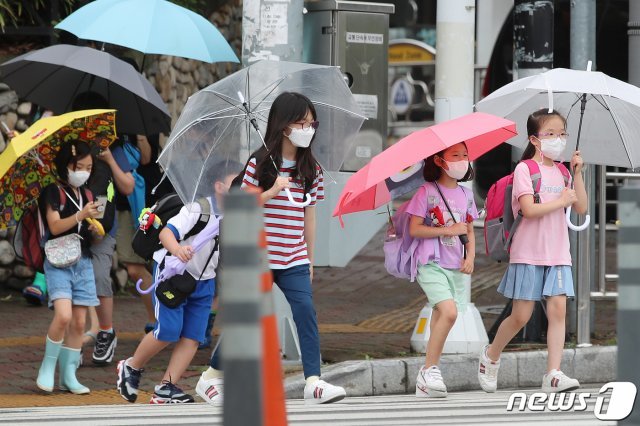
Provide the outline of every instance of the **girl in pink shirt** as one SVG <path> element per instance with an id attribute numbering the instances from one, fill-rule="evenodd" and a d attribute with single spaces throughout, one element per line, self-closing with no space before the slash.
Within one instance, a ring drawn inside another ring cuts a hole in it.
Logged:
<path id="1" fill-rule="evenodd" d="M 542 109 L 530 115 L 527 122 L 529 144 L 523 155 L 522 160 L 532 159 L 539 163 L 541 178 L 539 201 L 535 201 L 532 181 L 527 165 L 521 162 L 516 167 L 514 173 L 512 203 L 514 214 L 522 211 L 523 219 L 513 237 L 510 253 L 510 264 L 498 288 L 499 293 L 513 300 L 512 314 L 502 322 L 492 343 L 484 348 L 480 354 L 478 377 L 482 388 L 487 392 L 495 392 L 497 388 L 497 375 L 500 363 L 499 358 L 504 348 L 529 320 L 536 302 L 545 297 L 548 321 L 547 342 L 548 350 L 547 371 L 542 380 L 542 391 L 547 392 L 563 392 L 579 388 L 579 381 L 565 375 L 560 369 L 565 336 L 566 299 L 574 296 L 569 239 L 564 208 L 571 206 L 579 215 L 586 212 L 588 202 L 582 175 L 583 162 L 579 150 L 574 153 L 571 160 L 571 168 L 575 175 L 575 189 L 570 189 L 570 184 L 566 186 L 562 173 L 554 161 L 559 160 L 565 148 L 567 138 L 565 118 L 559 112 Z"/>
<path id="2" fill-rule="evenodd" d="M 464 312 L 466 301 L 464 275 L 473 273 L 475 253 L 475 240 L 472 221 L 478 216 L 471 191 L 462 187 L 458 182 L 467 181 L 473 178 L 473 170 L 469 164 L 467 148 L 464 143 L 459 143 L 426 159 L 424 169 L 425 184 L 419 188 L 405 210 L 411 215 L 409 230 L 410 236 L 419 240 L 415 253 L 417 257 L 417 269 L 416 278 L 426 295 L 433 309 L 430 327 L 430 336 L 427 344 L 425 365 L 419 371 L 416 384 L 416 397 L 446 397 L 447 391 L 438 364 L 447 337 L 456 320 L 459 310 Z"/>

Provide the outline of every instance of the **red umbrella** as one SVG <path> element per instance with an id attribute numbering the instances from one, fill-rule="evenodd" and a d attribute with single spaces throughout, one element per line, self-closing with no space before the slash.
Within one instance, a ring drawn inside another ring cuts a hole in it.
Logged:
<path id="1" fill-rule="evenodd" d="M 516 124 L 504 118 L 485 113 L 476 112 L 417 131 L 407 136 L 373 158 L 368 164 L 353 175 L 347 182 L 332 216 L 341 216 L 345 214 L 375 209 L 387 203 L 396 197 L 412 190 L 424 183 L 422 172 L 423 160 L 428 157 L 460 142 L 466 142 L 470 161 L 474 160 L 503 142 L 517 135 Z"/>

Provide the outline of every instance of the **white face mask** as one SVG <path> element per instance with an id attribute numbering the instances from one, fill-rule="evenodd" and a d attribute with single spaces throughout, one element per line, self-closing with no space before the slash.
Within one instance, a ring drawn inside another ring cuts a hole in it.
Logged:
<path id="1" fill-rule="evenodd" d="M 566 138 L 557 137 L 554 139 L 537 139 L 541 142 L 541 146 L 540 150 L 543 156 L 547 157 L 554 161 L 559 160 L 566 147 Z"/>
<path id="2" fill-rule="evenodd" d="M 294 146 L 302 148 L 307 148 L 310 144 L 313 137 L 315 133 L 315 129 L 311 127 L 305 130 L 306 129 L 291 128 L 290 126 L 291 131 L 288 137 Z"/>
<path id="3" fill-rule="evenodd" d="M 459 161 L 451 162 L 444 160 L 448 167 L 448 169 L 443 169 L 447 175 L 456 180 L 460 180 L 467 174 L 469 167 L 469 160 L 463 160 Z"/>
<path id="4" fill-rule="evenodd" d="M 68 168 L 68 181 L 70 185 L 77 188 L 83 185 L 88 180 L 90 176 L 90 172 L 86 171 L 74 171 Z"/>

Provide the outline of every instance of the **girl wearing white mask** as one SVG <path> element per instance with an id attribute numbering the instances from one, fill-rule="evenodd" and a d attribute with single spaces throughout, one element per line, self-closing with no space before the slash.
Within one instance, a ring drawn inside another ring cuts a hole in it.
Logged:
<path id="1" fill-rule="evenodd" d="M 478 370 L 478 378 L 483 389 L 488 392 L 495 392 L 497 388 L 497 375 L 500 364 L 500 356 L 504 348 L 519 331 L 527 324 L 537 301 L 546 300 L 546 314 L 548 319 L 547 344 L 548 349 L 547 372 L 542 379 L 542 391 L 548 393 L 565 392 L 579 388 L 578 380 L 566 376 L 560 369 L 565 337 L 566 298 L 574 296 L 569 239 L 564 209 L 572 205 L 575 212 L 582 214 L 586 212 L 588 201 L 582 174 L 583 163 L 578 150 L 572 155 L 570 167 L 575 177 L 574 190 L 569 179 L 567 183 L 556 161 L 561 160 L 567 138 L 565 118 L 559 112 L 542 109 L 530 115 L 527 122 L 529 144 L 521 159 L 538 161 L 541 177 L 540 191 L 536 198 L 528 166 L 521 161 L 516 167 L 513 175 L 512 206 L 514 213 L 521 211 L 523 218 L 512 240 L 509 266 L 498 288 L 498 292 L 513 300 L 512 312 L 501 324 L 492 343 L 481 351 Z"/>
<path id="2" fill-rule="evenodd" d="M 472 222 L 478 215 L 471 191 L 458 184 L 462 181 L 467 181 L 473 178 L 474 172 L 469 162 L 467 148 L 464 143 L 459 143 L 425 159 L 423 173 L 426 183 L 417 190 L 406 210 L 411 216 L 409 230 L 411 237 L 420 240 L 415 252 L 417 260 L 417 269 L 416 278 L 434 310 L 430 325 L 430 337 L 427 344 L 425 365 L 419 371 L 416 384 L 416 397 L 447 397 L 447 389 L 438 365 L 445 341 L 456 320 L 459 311 L 464 312 L 466 300 L 463 274 L 471 274 L 474 268 L 475 248 L 475 240 Z"/>
<path id="3" fill-rule="evenodd" d="M 64 144 L 54 159 L 59 182 L 50 184 L 43 191 L 41 197 L 41 212 L 48 231 L 46 237 L 50 240 L 73 234 L 80 235 L 81 258 L 71 266 L 61 267 L 53 266 L 48 257 L 45 257 L 44 270 L 47 283 L 49 299 L 49 307 L 54 309 L 54 316 L 47 333 L 45 353 L 37 379 L 37 387 L 46 392 L 52 392 L 55 385 L 55 366 L 59 363 L 59 385 L 61 389 L 77 394 L 89 393 L 89 389 L 78 382 L 76 374 L 84 330 L 87 307 L 99 305 L 96 293 L 96 289 L 90 253 L 90 246 L 95 229 L 87 223 L 84 219 L 99 217 L 98 204 L 94 202 L 91 192 L 83 186 L 90 177 L 93 163 L 89 145 L 80 141 Z"/>
<path id="4" fill-rule="evenodd" d="M 320 345 L 316 314 L 312 298 L 313 260 L 316 229 L 315 203 L 324 199 L 324 191 L 322 170 L 313 155 L 311 149 L 316 131 L 323 131 L 317 117 L 315 107 L 308 98 L 298 93 L 284 92 L 273 101 L 270 111 L 265 136 L 265 145 L 251 155 L 241 175 L 242 187 L 263 188 L 261 196 L 264 206 L 264 221 L 266 233 L 269 265 L 273 275 L 273 281 L 282 291 L 291 307 L 299 338 L 305 380 L 304 397 L 306 403 L 315 404 L 331 403 L 343 399 L 346 394 L 344 389 L 330 384 L 320 379 Z M 210 404 L 222 403 L 223 378 L 216 351 L 212 357 L 209 369 L 203 373 L 196 390 Z M 285 189 L 289 189 L 296 202 L 303 203 L 307 193 L 312 201 L 305 208 L 290 202 Z"/>

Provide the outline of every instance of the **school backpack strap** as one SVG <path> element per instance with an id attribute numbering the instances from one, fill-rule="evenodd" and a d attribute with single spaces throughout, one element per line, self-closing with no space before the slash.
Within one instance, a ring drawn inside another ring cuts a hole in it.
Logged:
<path id="1" fill-rule="evenodd" d="M 539 193 L 541 188 L 541 173 L 539 165 L 535 160 L 530 159 L 522 161 L 527 165 L 532 182 L 533 191 L 534 203 L 540 203 L 540 197 Z"/>
<path id="2" fill-rule="evenodd" d="M 527 160 L 523 160 L 523 162 L 528 168 L 532 183 L 534 203 L 540 203 L 541 201 L 539 193 L 541 186 L 541 173 L 539 165 L 535 160 L 529 159 Z M 505 253 L 507 252 L 511 244 L 513 237 L 523 218 L 522 210 L 519 210 L 515 216 L 509 230 L 504 246 Z M 505 208 L 510 208 L 512 202 L 507 203 L 505 199 Z M 509 192 L 506 196 L 511 197 L 513 193 Z M 507 212 L 503 213 L 506 217 Z"/>
<path id="3" fill-rule="evenodd" d="M 570 185 L 571 180 L 571 176 L 569 171 L 565 165 L 561 162 L 555 163 L 562 174 L 564 180 L 565 186 L 565 187 L 569 187 Z"/>
<path id="4" fill-rule="evenodd" d="M 211 207 L 208 200 L 204 198 L 197 199 L 197 201 L 200 206 L 200 211 L 201 213 L 198 220 L 191 230 L 184 235 L 183 241 L 197 234 L 203 230 L 206 226 L 212 213 L 211 211 Z"/>

